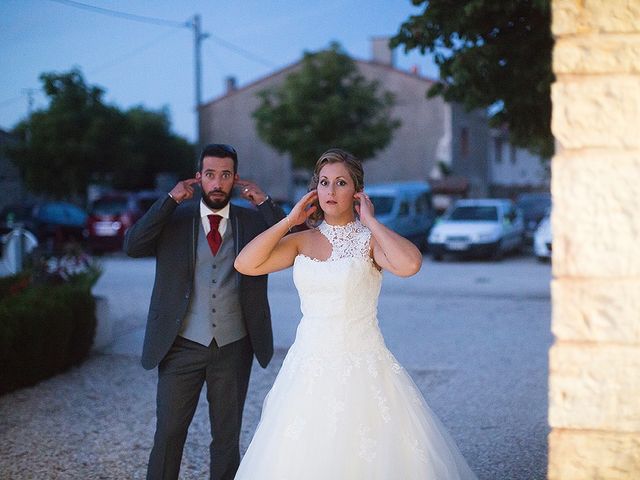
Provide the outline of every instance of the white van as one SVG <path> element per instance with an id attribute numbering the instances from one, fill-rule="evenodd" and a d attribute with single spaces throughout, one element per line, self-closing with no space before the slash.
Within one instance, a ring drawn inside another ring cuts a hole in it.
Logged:
<path id="1" fill-rule="evenodd" d="M 383 224 L 414 243 L 422 250 L 426 250 L 428 234 L 434 222 L 435 214 L 432 205 L 432 197 L 430 185 L 426 182 L 419 181 L 411 182 L 396 182 L 372 184 L 365 186 L 365 192 L 374 204 L 376 218 Z"/>

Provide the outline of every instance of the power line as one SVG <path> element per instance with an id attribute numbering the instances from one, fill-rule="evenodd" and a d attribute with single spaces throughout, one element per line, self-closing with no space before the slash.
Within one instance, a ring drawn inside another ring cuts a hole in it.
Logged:
<path id="1" fill-rule="evenodd" d="M 140 53 L 152 47 L 160 41 L 177 33 L 175 30 L 171 30 L 136 48 L 118 57 L 87 71 L 87 74 L 96 74 Z M 21 100 L 26 96 L 37 94 L 42 94 L 41 90 L 34 88 L 24 88 L 21 95 L 0 101 L 0 108 L 5 108 Z"/>
<path id="2" fill-rule="evenodd" d="M 273 63 L 258 56 L 248 51 L 221 38 L 210 35 L 201 31 L 200 15 L 194 15 L 194 17 L 184 22 L 180 22 L 152 17 L 137 15 L 115 10 L 103 8 L 73 0 L 50 0 L 50 1 L 72 7 L 86 10 L 104 15 L 150 24 L 168 26 L 175 28 L 188 28 L 193 30 L 194 34 L 195 68 L 196 116 L 197 114 L 196 130 L 198 133 L 198 142 L 200 142 L 199 134 L 200 124 L 201 86 L 201 74 L 200 59 L 201 45 L 202 41 L 208 37 L 212 37 L 218 44 L 237 53 L 246 58 L 270 67 L 274 67 Z M 132 53 L 124 56 L 129 56 L 149 47 L 147 44 Z M 119 62 L 117 60 L 98 68 L 102 69 Z"/>
<path id="3" fill-rule="evenodd" d="M 50 0 L 50 1 L 74 7 L 91 11 L 102 14 L 140 22 L 161 25 L 170 26 L 178 28 L 192 28 L 193 24 L 191 19 L 185 22 L 180 22 L 137 15 L 119 11 L 98 7 L 73 0 Z M 214 35 L 206 34 L 206 36 L 212 38 L 215 42 L 228 49 L 250 60 L 271 68 L 276 66 L 274 63 L 248 51 L 234 44 Z"/>
<path id="4" fill-rule="evenodd" d="M 248 59 L 266 66 L 271 68 L 275 68 L 276 66 L 274 63 L 250 52 L 246 50 L 216 36 L 209 34 L 208 36 L 224 47 L 235 52 Z"/>
<path id="5" fill-rule="evenodd" d="M 192 24 L 188 21 L 184 22 L 178 22 L 170 20 L 156 18 L 138 15 L 128 13 L 104 8 L 82 3 L 74 0 L 50 0 L 50 1 L 85 10 L 91 11 L 102 14 L 126 19 L 139 22 L 173 27 L 178 28 L 190 28 Z"/>
<path id="6" fill-rule="evenodd" d="M 150 41 L 116 58 L 102 64 L 86 72 L 90 74 L 95 74 L 100 72 L 111 67 L 120 63 L 123 61 L 135 56 L 143 51 L 147 50 L 155 45 L 162 40 L 176 34 L 178 32 L 175 30 L 170 30 L 168 33 L 166 32 Z"/>

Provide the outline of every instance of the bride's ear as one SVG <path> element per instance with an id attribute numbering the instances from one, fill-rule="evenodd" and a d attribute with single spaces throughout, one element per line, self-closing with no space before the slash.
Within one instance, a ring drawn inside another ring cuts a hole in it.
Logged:
<path id="1" fill-rule="evenodd" d="M 360 202 L 358 198 L 354 198 L 353 205 L 353 209 L 354 213 L 358 218 L 359 216 L 359 212 Z"/>

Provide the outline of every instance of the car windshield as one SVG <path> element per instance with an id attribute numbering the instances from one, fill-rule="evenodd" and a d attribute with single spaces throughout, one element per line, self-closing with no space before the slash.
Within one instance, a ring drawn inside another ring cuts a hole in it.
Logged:
<path id="1" fill-rule="evenodd" d="M 382 215 L 389 214 L 392 210 L 394 202 L 394 197 L 390 196 L 370 196 L 370 199 L 374 205 L 374 210 L 376 215 Z"/>
<path id="2" fill-rule="evenodd" d="M 127 199 L 113 198 L 102 198 L 104 199 L 99 199 L 94 202 L 92 208 L 92 213 L 98 215 L 116 215 L 121 213 L 126 209 L 127 203 Z"/>
<path id="3" fill-rule="evenodd" d="M 460 221 L 498 221 L 498 209 L 494 206 L 460 206 L 455 208 L 448 217 L 449 220 Z"/>

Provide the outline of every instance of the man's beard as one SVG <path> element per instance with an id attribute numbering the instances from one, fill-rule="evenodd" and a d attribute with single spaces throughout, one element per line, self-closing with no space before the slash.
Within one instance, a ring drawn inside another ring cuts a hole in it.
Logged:
<path id="1" fill-rule="evenodd" d="M 210 209 L 214 210 L 218 210 L 223 208 L 229 203 L 231 194 L 220 190 L 213 190 L 205 194 L 203 191 L 202 198 L 204 202 Z M 222 193 L 225 197 L 213 199 L 210 195 L 214 193 Z"/>

